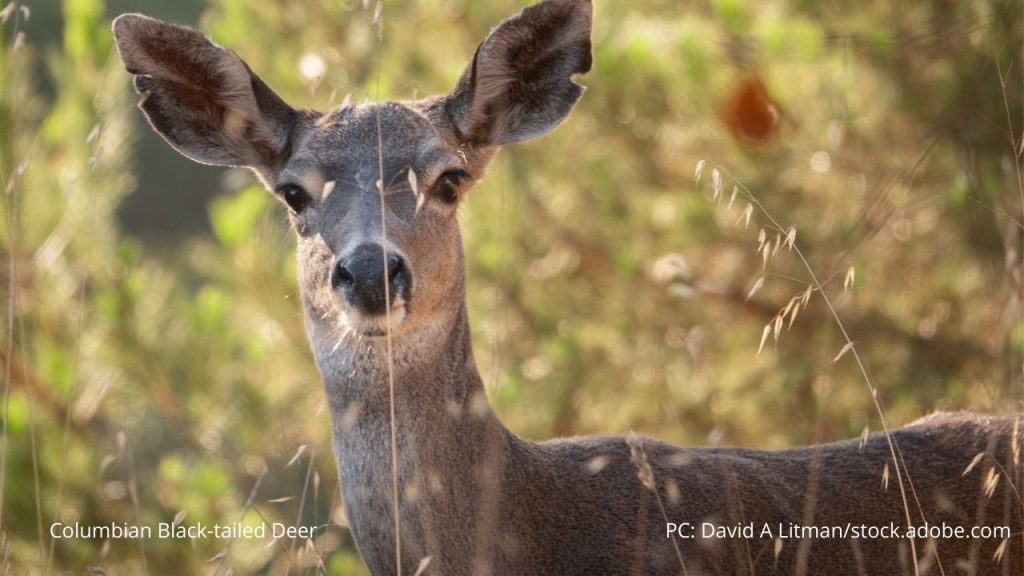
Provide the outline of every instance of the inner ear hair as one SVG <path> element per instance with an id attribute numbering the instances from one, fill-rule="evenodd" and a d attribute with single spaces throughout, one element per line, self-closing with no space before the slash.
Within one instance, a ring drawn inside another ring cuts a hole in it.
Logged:
<path id="1" fill-rule="evenodd" d="M 548 0 L 527 8 L 498 26 L 479 46 L 471 63 L 445 102 L 446 112 L 460 141 L 471 146 L 507 144 L 543 135 L 561 123 L 584 92 L 584 88 L 573 80 L 576 75 L 588 72 L 592 65 L 592 49 L 590 37 L 592 25 L 592 6 L 590 0 Z"/>
<path id="2" fill-rule="evenodd" d="M 271 166 L 287 151 L 289 138 L 298 114 L 274 93 L 234 52 L 216 45 L 200 32 L 187 27 L 168 23 L 137 14 L 125 14 L 114 20 L 113 29 L 119 52 L 128 72 L 135 75 L 135 85 L 141 96 L 140 105 L 154 129 L 183 154 L 202 163 L 259 167 Z"/>

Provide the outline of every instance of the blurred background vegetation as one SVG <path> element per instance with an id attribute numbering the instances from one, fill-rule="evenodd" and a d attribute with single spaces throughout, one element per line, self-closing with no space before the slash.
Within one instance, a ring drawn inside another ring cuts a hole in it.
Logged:
<path id="1" fill-rule="evenodd" d="M 832 362 L 847 343 L 819 292 L 757 354 L 764 328 L 812 279 L 796 254 L 783 247 L 764 267 L 759 230 L 772 242 L 778 232 L 757 209 L 746 226 L 746 194 L 731 200 L 734 185 L 745 185 L 802 250 L 862 355 L 891 426 L 939 409 L 1020 410 L 1024 398 L 1022 296 L 1024 13 L 1020 0 L 919 0 L 895 3 L 842 0 L 635 0 L 596 2 L 594 70 L 582 80 L 590 90 L 566 123 L 548 137 L 506 149 L 461 209 L 469 260 L 469 300 L 478 360 L 496 410 L 513 430 L 528 437 L 634 431 L 685 444 L 725 443 L 770 448 L 838 439 L 881 427 L 869 387 L 849 355 Z M 0 562 L 13 573 L 206 574 L 362 573 L 339 503 L 322 389 L 301 326 L 290 234 L 282 211 L 246 172 L 200 167 L 178 155 L 146 128 L 108 32 L 114 15 L 133 10 L 198 27 L 234 50 L 292 104 L 324 109 L 353 96 L 379 98 L 405 98 L 448 90 L 489 28 L 524 5 L 523 0 L 389 0 L 383 8 L 383 39 L 375 35 L 372 6 L 357 0 L 21 0 L 3 4 L 0 57 L 0 184 L 4 189 L 0 239 L 4 378 Z M 51 522 L 155 524 L 183 515 L 186 522 L 274 521 L 330 527 L 313 542 L 52 540 Z M 699 186 L 693 178 L 699 160 L 707 160 Z"/>

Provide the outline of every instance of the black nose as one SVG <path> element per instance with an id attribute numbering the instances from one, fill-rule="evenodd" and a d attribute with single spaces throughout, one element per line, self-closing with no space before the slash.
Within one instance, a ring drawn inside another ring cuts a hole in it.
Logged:
<path id="1" fill-rule="evenodd" d="M 365 244 L 359 246 L 348 256 L 339 260 L 335 266 L 331 276 L 331 283 L 334 288 L 341 291 L 347 303 L 365 314 L 384 314 L 389 296 L 392 303 L 400 299 L 407 299 L 410 281 L 410 274 L 403 258 L 395 253 L 387 253 L 386 277 L 384 249 L 379 245 Z M 389 289 L 385 292 L 385 281 Z"/>

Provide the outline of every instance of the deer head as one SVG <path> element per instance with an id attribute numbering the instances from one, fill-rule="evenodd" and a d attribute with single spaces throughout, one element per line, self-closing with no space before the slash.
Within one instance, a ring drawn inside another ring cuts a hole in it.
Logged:
<path id="1" fill-rule="evenodd" d="M 420 100 L 345 105 L 325 113 L 294 109 L 277 96 L 234 52 L 216 45 L 197 31 L 135 14 L 122 15 L 113 22 L 117 46 L 141 98 L 140 106 L 156 131 L 181 153 L 201 163 L 251 167 L 267 188 L 285 205 L 298 238 L 299 279 L 308 331 L 321 363 L 343 335 L 354 334 L 369 342 L 390 332 L 395 339 L 417 328 L 443 330 L 463 303 L 463 257 L 455 212 L 466 192 L 480 178 L 497 147 L 544 134 L 559 124 L 584 92 L 572 79 L 591 67 L 591 3 L 583 0 L 547 0 L 502 23 L 485 39 L 455 87 L 446 94 Z"/>

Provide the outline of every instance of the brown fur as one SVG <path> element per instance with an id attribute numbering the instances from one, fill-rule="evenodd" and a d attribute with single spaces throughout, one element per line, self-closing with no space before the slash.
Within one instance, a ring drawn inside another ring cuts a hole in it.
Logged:
<path id="1" fill-rule="evenodd" d="M 202 162 L 251 166 L 272 191 L 282 184 L 300 185 L 313 198 L 308 208 L 291 216 L 298 234 L 299 281 L 307 332 L 326 387 L 345 508 L 360 552 L 374 575 L 394 574 L 387 340 L 363 333 L 368 323 L 383 323 L 348 310 L 329 282 L 331 268 L 358 245 L 376 244 L 408 261 L 413 286 L 392 319 L 403 568 L 410 573 L 425 556 L 432 558 L 427 574 L 591 575 L 596 574 L 910 574 L 912 565 L 908 540 L 796 540 L 754 539 L 666 538 L 665 522 L 719 524 L 904 525 L 905 514 L 885 436 L 772 452 L 730 448 L 679 448 L 644 438 L 591 437 L 531 443 L 508 431 L 490 410 L 473 357 L 465 301 L 464 260 L 455 209 L 434 195 L 440 174 L 457 167 L 470 173 L 465 189 L 480 177 L 498 146 L 547 133 L 565 118 L 584 90 L 571 79 L 591 67 L 591 3 L 586 0 L 546 0 L 521 12 L 492 31 L 451 93 L 419 101 L 346 106 L 325 115 L 290 109 L 236 57 L 193 30 L 135 15 L 121 16 L 113 24 L 119 50 L 143 97 L 141 106 L 155 129 L 184 154 Z M 1019 416 L 997 417 L 942 413 L 892 432 L 905 466 L 912 523 L 1012 526 L 1014 536 L 996 561 L 997 540 L 917 541 L 916 551 L 928 573 L 1020 574 L 1024 569 L 1019 482 Z M 385 184 L 387 235 L 382 231 L 378 178 Z M 423 201 L 417 201 L 405 172 L 413 169 Z M 1000 480 L 990 497 L 982 486 L 994 473 Z M 645 489 L 637 473 L 641 471 L 657 492 Z M 385 153 L 378 172 L 377 137 Z M 968 474 L 963 470 L 980 453 L 983 457 Z M 881 479 L 889 466 L 888 487 Z"/>

